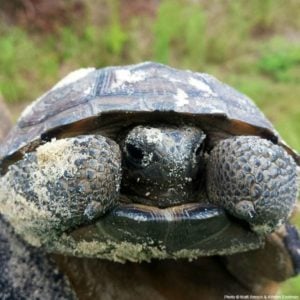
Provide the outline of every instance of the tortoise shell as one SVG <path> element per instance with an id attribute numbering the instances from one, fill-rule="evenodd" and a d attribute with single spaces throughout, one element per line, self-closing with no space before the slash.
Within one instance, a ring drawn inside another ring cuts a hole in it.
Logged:
<path id="1" fill-rule="evenodd" d="M 299 165 L 300 159 L 298 155 L 284 143 L 272 125 L 250 99 L 227 85 L 207 74 L 178 70 L 161 64 L 149 62 L 139 64 L 119 67 L 109 67 L 97 70 L 93 68 L 80 69 L 70 74 L 30 105 L 22 114 L 17 124 L 7 137 L 0 150 L 0 168 L 3 174 L 9 165 L 22 157 L 25 152 L 34 150 L 38 145 L 53 138 L 58 138 L 77 135 L 96 130 L 102 134 L 113 138 L 125 128 L 137 124 L 154 122 L 184 124 L 193 124 L 208 132 L 212 144 L 214 139 L 230 135 L 257 135 L 268 139 L 283 146 L 294 158 Z"/>

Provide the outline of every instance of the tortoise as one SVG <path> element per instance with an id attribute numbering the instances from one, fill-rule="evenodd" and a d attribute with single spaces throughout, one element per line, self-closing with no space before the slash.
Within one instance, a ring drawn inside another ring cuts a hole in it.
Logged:
<path id="1" fill-rule="evenodd" d="M 297 169 L 300 162 L 299 155 L 285 144 L 272 125 L 250 99 L 210 75 L 179 70 L 158 63 L 146 62 L 135 65 L 99 69 L 89 68 L 78 70 L 70 74 L 32 104 L 23 112 L 17 124 L 6 138 L 0 150 L 1 185 L 0 211 L 24 240 L 33 246 L 42 247 L 47 251 L 82 257 L 102 258 L 118 262 L 139 262 L 157 259 L 172 259 L 187 258 L 191 260 L 206 256 L 220 255 L 226 257 L 227 265 L 233 274 L 239 267 L 230 259 L 232 254 L 241 255 L 249 250 L 260 249 L 266 244 L 279 250 L 272 256 L 274 262 L 281 256 L 288 271 L 284 272 L 284 279 L 297 273 L 299 268 L 299 238 L 293 226 L 287 223 L 295 207 L 297 192 Z"/>

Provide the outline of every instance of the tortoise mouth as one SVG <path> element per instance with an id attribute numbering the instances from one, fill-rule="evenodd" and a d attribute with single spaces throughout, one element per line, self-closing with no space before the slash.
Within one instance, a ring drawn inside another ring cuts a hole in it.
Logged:
<path id="1" fill-rule="evenodd" d="M 231 219 L 222 208 L 210 204 L 200 203 L 190 203 L 164 208 L 133 203 L 124 203 L 120 202 L 117 206 L 92 224 L 83 226 L 72 231 L 68 234 L 76 241 L 89 243 L 100 242 L 106 243 L 111 242 L 119 244 L 138 246 L 143 253 L 148 253 L 148 260 L 153 258 L 151 253 L 153 249 L 159 249 L 165 253 L 164 255 L 169 258 L 184 257 L 195 258 L 200 256 L 213 255 L 230 254 L 257 248 L 261 245 L 260 238 L 253 232 Z"/>
<path id="2" fill-rule="evenodd" d="M 216 206 L 211 204 L 197 203 L 188 203 L 180 204 L 168 207 L 160 207 L 132 202 L 130 203 L 121 203 L 110 212 L 109 211 L 109 216 L 120 217 L 134 220 L 136 222 L 146 222 L 161 223 L 183 222 L 183 221 L 196 219 L 197 220 L 205 220 L 216 217 L 223 214 L 224 210 Z"/>

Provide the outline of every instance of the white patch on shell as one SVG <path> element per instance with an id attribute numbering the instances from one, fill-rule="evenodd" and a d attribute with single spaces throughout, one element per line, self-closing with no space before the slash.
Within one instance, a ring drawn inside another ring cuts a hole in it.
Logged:
<path id="1" fill-rule="evenodd" d="M 20 117 L 20 119 L 26 118 L 28 116 L 32 115 L 32 111 L 33 109 L 39 101 L 43 99 L 47 94 L 57 89 L 72 83 L 79 80 L 87 75 L 91 72 L 95 71 L 95 68 L 89 67 L 91 68 L 82 68 L 74 71 L 68 74 L 49 90 L 39 97 L 29 105 L 28 105 L 22 113 Z M 89 94 L 91 91 L 91 87 L 87 90 L 82 92 L 86 93 L 84 94 Z"/>
<path id="2" fill-rule="evenodd" d="M 190 77 L 188 81 L 190 85 L 191 85 L 200 90 L 209 96 L 217 96 L 215 92 L 213 92 L 209 85 L 200 80 L 196 79 L 192 77 Z"/>
<path id="3" fill-rule="evenodd" d="M 115 89 L 122 87 L 125 83 L 133 83 L 144 80 L 147 76 L 148 75 L 144 72 L 139 71 L 133 72 L 132 72 L 128 69 L 117 69 L 119 70 L 115 70 L 115 81 L 111 84 L 111 88 L 112 90 Z"/>
<path id="4" fill-rule="evenodd" d="M 175 96 L 176 102 L 176 106 L 181 107 L 189 103 L 188 99 L 188 95 L 181 89 L 177 88 L 177 92 Z"/>
<path id="5" fill-rule="evenodd" d="M 213 107 L 210 111 L 211 114 L 225 114 L 224 110 L 218 109 L 213 109 Z"/>
<path id="6" fill-rule="evenodd" d="M 33 108 L 37 103 L 38 102 L 49 92 L 47 92 L 44 94 L 36 100 L 31 103 L 31 104 L 27 106 L 21 114 L 20 117 L 20 119 L 26 118 L 28 116 L 26 115 L 31 115 L 32 113 Z M 13 152 L 15 152 L 14 150 Z"/>
<path id="7" fill-rule="evenodd" d="M 87 75 L 91 72 L 95 71 L 95 68 L 91 67 L 89 68 L 82 68 L 74 71 L 70 73 L 61 80 L 55 85 L 53 87 L 51 90 L 52 91 L 56 89 L 72 83 L 79 80 Z"/>

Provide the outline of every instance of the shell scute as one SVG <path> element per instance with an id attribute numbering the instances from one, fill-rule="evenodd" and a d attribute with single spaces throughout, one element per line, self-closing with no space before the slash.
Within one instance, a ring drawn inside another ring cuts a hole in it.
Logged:
<path id="1" fill-rule="evenodd" d="M 77 106 L 85 103 L 90 99 L 95 97 L 96 91 L 95 89 L 97 72 L 94 71 L 79 79 L 74 82 L 63 84 L 58 83 L 51 90 L 47 92 L 30 105 L 23 113 L 20 118 L 18 124 L 20 128 L 23 128 L 35 125 L 50 119 L 63 112 L 69 111 L 71 116 L 73 112 L 69 110 Z M 75 110 L 74 114 L 78 112 Z"/>

